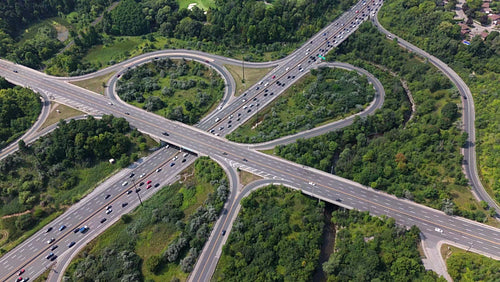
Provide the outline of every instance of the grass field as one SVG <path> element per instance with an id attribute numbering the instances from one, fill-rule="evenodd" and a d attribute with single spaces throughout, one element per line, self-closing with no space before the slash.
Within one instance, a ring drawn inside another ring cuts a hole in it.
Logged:
<path id="1" fill-rule="evenodd" d="M 259 69 L 251 68 L 245 68 L 245 83 L 242 83 L 243 75 L 243 66 L 228 65 L 224 65 L 228 70 L 234 78 L 236 83 L 236 87 L 235 96 L 239 96 L 248 88 L 256 83 L 274 68 L 263 68 Z"/>
<path id="2" fill-rule="evenodd" d="M 239 174 L 240 183 L 245 186 L 246 185 L 254 181 L 262 179 L 262 177 L 256 175 L 242 170 L 241 171 L 240 169 Z"/>
<path id="3" fill-rule="evenodd" d="M 24 30 L 24 31 L 21 35 L 19 42 L 21 44 L 27 40 L 32 39 L 35 37 L 40 27 L 48 27 L 57 31 L 63 31 L 69 29 L 70 25 L 65 19 L 58 17 L 54 17 L 39 22 L 32 25 L 28 28 Z"/>
<path id="4" fill-rule="evenodd" d="M 72 81 L 71 83 L 78 86 L 94 92 L 97 93 L 104 95 L 105 87 L 103 87 L 107 82 L 115 73 L 116 72 L 111 72 L 113 73 L 106 74 L 101 76 L 86 80 L 76 81 Z"/>
<path id="5" fill-rule="evenodd" d="M 106 66 L 109 62 L 113 61 L 118 62 L 123 59 L 128 57 L 144 40 L 139 37 L 125 36 L 127 37 L 120 37 L 116 40 L 109 46 L 103 45 L 99 45 L 92 48 L 88 51 L 87 55 L 83 58 L 82 62 L 88 62 L 97 65 Z"/>
<path id="6" fill-rule="evenodd" d="M 214 7 L 215 3 L 215 0 L 178 0 L 179 6 L 180 9 L 185 8 L 186 8 L 192 3 L 196 3 L 198 7 L 204 10 L 206 10 L 210 7 Z"/>
<path id="7" fill-rule="evenodd" d="M 51 111 L 49 115 L 44 123 L 41 128 L 45 128 L 53 124 L 57 123 L 62 119 L 66 119 L 72 117 L 73 117 L 85 114 L 84 113 L 80 111 L 62 104 L 55 103 L 51 102 Z"/>

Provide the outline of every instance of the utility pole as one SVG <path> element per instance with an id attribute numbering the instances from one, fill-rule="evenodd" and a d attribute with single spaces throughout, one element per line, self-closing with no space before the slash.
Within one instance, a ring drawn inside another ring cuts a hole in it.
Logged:
<path id="1" fill-rule="evenodd" d="M 132 178 L 133 183 L 133 187 L 131 188 L 135 189 L 136 194 L 140 202 L 141 206 L 143 206 L 142 200 L 139 194 L 139 192 L 135 186 L 136 186 L 135 178 Z"/>
<path id="2" fill-rule="evenodd" d="M 242 62 L 243 74 L 242 83 L 245 83 L 244 70 L 244 55 L 242 50 Z"/>

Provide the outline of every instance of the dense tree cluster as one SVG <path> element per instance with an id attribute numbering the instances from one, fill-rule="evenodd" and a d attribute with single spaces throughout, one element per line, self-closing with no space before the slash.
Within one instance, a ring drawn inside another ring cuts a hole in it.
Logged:
<path id="1" fill-rule="evenodd" d="M 358 73 L 339 69 L 324 68 L 317 70 L 311 70 L 311 76 L 306 77 L 300 84 L 291 87 L 285 95 L 280 97 L 264 110 L 228 136 L 230 140 L 238 142 L 255 143 L 267 141 L 312 128 L 328 120 L 334 119 L 360 111 L 368 103 L 373 99 L 375 91 L 368 81 L 366 77 L 360 77 Z"/>
<path id="2" fill-rule="evenodd" d="M 479 169 L 484 185 L 491 188 L 497 201 L 500 201 L 500 153 L 500 149 L 497 145 L 499 140 L 498 129 L 500 125 L 500 119 L 497 114 L 500 101 L 498 90 L 498 82 L 500 78 L 500 33 L 496 31 L 491 31 L 483 41 L 480 35 L 471 39 L 469 46 L 461 43 L 461 39 L 469 39 L 461 37 L 460 28 L 453 18 L 455 14 L 454 10 L 456 2 L 451 3 L 443 8 L 431 1 L 425 0 L 408 1 L 402 0 L 390 0 L 385 2 L 379 14 L 380 22 L 388 29 L 444 61 L 457 72 L 468 85 L 473 95 L 476 112 L 476 149 Z M 467 5 L 476 9 L 483 1 L 467 1 Z"/>
<path id="3" fill-rule="evenodd" d="M 21 140 L 19 144 L 19 151 L 6 157 L 0 161 L 0 215 L 6 215 L 25 211 L 29 209 L 35 211 L 20 217 L 14 217 L 2 220 L 2 226 L 9 230 L 9 240 L 14 240 L 51 213 L 59 210 L 59 204 L 69 205 L 75 202 L 78 198 L 57 198 L 57 195 L 70 195 L 71 190 L 75 188 L 80 181 L 88 181 L 78 174 L 78 168 L 89 168 L 96 165 L 101 161 L 106 161 L 112 157 L 119 159 L 119 164 L 128 165 L 130 161 L 129 154 L 133 152 L 132 142 L 127 135 L 130 130 L 128 122 L 124 119 L 111 116 L 105 116 L 100 120 L 89 117 L 85 120 L 73 120 L 67 123 L 61 120 L 58 128 L 48 135 L 42 137 L 29 147 Z M 134 135 L 141 135 L 135 131 Z"/>
<path id="4" fill-rule="evenodd" d="M 150 111 L 165 115 L 169 119 L 175 120 L 190 124 L 194 124 L 218 101 L 222 98 L 224 84 L 223 81 L 217 73 L 198 62 L 181 60 L 177 61 L 173 61 L 167 58 L 157 60 L 130 70 L 119 80 L 116 90 L 121 99 L 127 102 L 132 102 L 136 105 Z"/>
<path id="5" fill-rule="evenodd" d="M 419 236 L 420 230 L 414 226 L 409 230 L 395 224 L 394 219 L 382 219 L 370 216 L 367 212 L 341 210 L 332 212 L 332 221 L 336 226 L 335 250 L 323 265 L 323 269 L 328 277 L 328 281 L 438 281 L 436 273 L 426 272 L 423 265 L 418 250 Z"/>
<path id="6" fill-rule="evenodd" d="M 454 253 L 446 260 L 447 266 L 447 270 L 454 282 L 455 281 L 500 281 L 500 262 L 496 260 L 478 254 L 467 252 L 457 252 L 459 253 Z"/>
<path id="7" fill-rule="evenodd" d="M 26 130 L 32 126 L 38 117 L 41 110 L 41 103 L 38 95 L 29 89 L 17 87 L 12 88 L 4 79 L 0 77 L 0 149 L 4 147 L 22 135 Z"/>
<path id="8" fill-rule="evenodd" d="M 225 246 L 214 277 L 216 281 L 311 281 L 319 260 L 320 243 L 323 226 L 323 209 L 317 206 L 317 201 L 298 192 L 282 186 L 269 186 L 255 191 L 241 202 L 242 208 L 234 224 L 227 242 Z"/>
<path id="9" fill-rule="evenodd" d="M 83 251 L 80 258 L 73 263 L 66 274 L 67 281 L 81 281 L 94 280 L 113 281 L 117 280 L 126 281 L 141 281 L 146 276 L 161 274 L 165 269 L 175 267 L 182 271 L 187 272 L 191 271 L 211 231 L 213 224 L 218 217 L 229 194 L 227 179 L 222 168 L 205 156 L 197 159 L 194 165 L 194 169 L 188 173 L 194 173 L 194 177 L 188 177 L 186 182 L 182 184 L 178 182 L 162 189 L 133 213 L 122 217 L 122 221 L 103 234 L 102 242 Z M 138 249 L 149 248 L 151 237 L 161 240 L 162 247 L 155 249 L 153 254 L 137 252 Z M 118 255 L 127 254 L 126 259 L 110 261 L 110 254 Z M 208 187 L 208 196 L 198 194 L 197 190 L 202 190 Z M 149 273 L 141 272 L 143 263 Z M 198 202 L 198 197 L 205 197 L 205 202 Z M 157 233 L 159 229 L 163 235 L 152 235 L 151 232 Z M 136 279 L 128 280 L 131 274 Z M 206 186 L 200 189 L 199 185 Z"/>
<path id="10" fill-rule="evenodd" d="M 361 59 L 385 66 L 395 71 L 405 79 L 417 106 L 416 117 L 407 124 L 405 122 L 409 107 L 407 102 L 402 104 L 398 101 L 404 100 L 404 93 L 401 88 L 380 76 L 386 90 L 387 98 L 383 107 L 373 115 L 365 118 L 357 118 L 352 125 L 341 130 L 285 146 L 278 146 L 274 151 L 282 157 L 351 179 L 362 184 L 441 209 L 451 214 L 458 214 L 481 221 L 485 219 L 485 213 L 479 209 L 474 211 L 458 210 L 453 201 L 452 191 L 467 184 L 461 169 L 462 157 L 459 150 L 465 143 L 465 137 L 457 126 L 451 125 L 457 118 L 456 109 L 453 105 L 445 106 L 439 111 L 440 104 L 447 101 L 454 103 L 458 95 L 450 88 L 450 84 L 437 70 L 421 62 L 402 50 L 394 42 L 389 42 L 369 24 L 363 24 L 355 35 L 351 36 L 336 52 L 337 59 L 350 62 L 377 73 L 376 68 L 365 63 Z"/>

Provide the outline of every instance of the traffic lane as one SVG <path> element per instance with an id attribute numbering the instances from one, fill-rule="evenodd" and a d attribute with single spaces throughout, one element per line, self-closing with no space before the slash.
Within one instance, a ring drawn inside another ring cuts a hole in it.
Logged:
<path id="1" fill-rule="evenodd" d="M 13 269 L 22 264 L 22 262 L 30 258 L 33 253 L 39 250 L 48 249 L 47 239 L 53 238 L 58 242 L 61 236 L 66 235 L 57 229 L 64 224 L 66 227 L 65 232 L 81 226 L 77 225 L 76 221 L 80 221 L 89 216 L 96 210 L 112 203 L 112 201 L 106 203 L 103 201 L 108 194 L 112 195 L 124 192 L 122 184 L 123 179 L 127 179 L 130 174 L 126 171 L 117 177 L 112 177 L 111 181 L 117 181 L 107 189 L 97 189 L 89 195 L 88 201 L 84 199 L 80 202 L 73 206 L 66 212 L 51 223 L 45 228 L 39 231 L 17 247 L 12 251 L 3 256 L 0 260 L 0 264 L 5 266 L 0 272 L 1 277 L 5 275 Z M 163 154 L 168 154 L 168 157 L 175 155 L 178 151 L 172 148 L 169 152 L 161 150 L 156 154 L 147 162 L 145 162 L 146 166 L 142 166 L 141 169 L 151 169 L 156 167 L 159 162 L 163 162 L 164 158 L 159 157 Z M 52 231 L 47 232 L 47 227 L 52 227 Z M 113 196 L 108 199 L 113 199 Z"/>
<path id="2" fill-rule="evenodd" d="M 72 249 L 59 258 L 60 263 L 58 263 L 55 270 L 58 275 L 51 275 L 47 281 L 57 281 L 63 275 L 65 270 L 69 265 L 73 257 L 77 255 L 86 244 L 106 230 L 111 225 L 120 219 L 122 215 L 132 212 L 140 203 L 136 193 L 134 192 L 126 197 L 122 200 L 128 204 L 124 207 L 119 207 L 118 205 L 115 212 L 115 208 L 110 214 L 106 214 L 103 210 L 102 217 L 97 216 L 93 222 L 98 227 L 93 229 L 95 232 L 90 233 L 89 237 L 79 241 Z M 142 189 L 139 193 L 143 202 L 153 196 L 163 186 L 174 183 L 177 179 L 177 174 L 185 169 L 195 161 L 196 157 L 195 155 L 189 154 L 185 159 L 187 161 L 179 163 L 176 167 L 172 167 L 170 171 L 166 170 L 158 173 L 161 179 L 158 183 L 161 185 L 157 187 L 152 187 L 149 189 Z M 105 222 L 101 223 L 102 218 L 106 218 Z M 66 242 L 71 242 L 71 239 Z"/>

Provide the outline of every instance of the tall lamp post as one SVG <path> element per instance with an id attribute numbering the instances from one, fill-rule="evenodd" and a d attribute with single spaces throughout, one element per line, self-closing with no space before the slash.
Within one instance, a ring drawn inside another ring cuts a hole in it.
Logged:
<path id="1" fill-rule="evenodd" d="M 136 186 L 135 178 L 132 178 L 133 184 L 133 189 L 135 188 L 135 191 L 138 198 L 140 202 L 141 206 L 143 206 L 142 200 L 139 194 L 139 192 L 137 188 L 134 187 Z"/>

